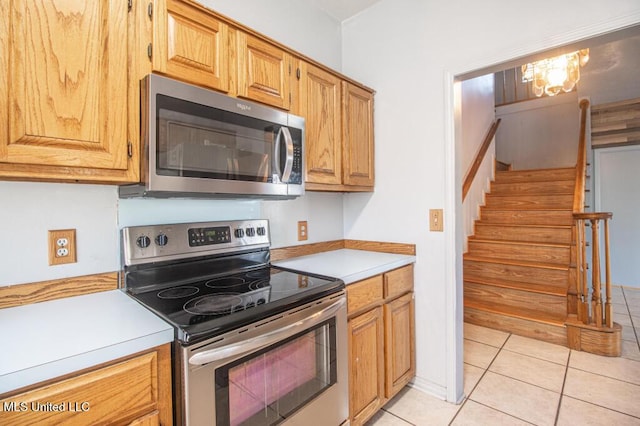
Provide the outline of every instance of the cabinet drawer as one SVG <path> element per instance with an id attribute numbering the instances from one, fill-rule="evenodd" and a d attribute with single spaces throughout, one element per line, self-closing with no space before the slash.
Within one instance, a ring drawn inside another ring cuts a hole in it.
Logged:
<path id="1" fill-rule="evenodd" d="M 151 352 L 119 363 L 16 395 L 0 401 L 1 407 L 7 407 L 14 403 L 15 410 L 0 412 L 1 423 L 17 425 L 42 424 L 110 424 L 127 423 L 155 409 L 159 402 L 158 375 L 158 352 Z M 48 405 L 59 407 L 47 410 Z"/>
<path id="2" fill-rule="evenodd" d="M 404 267 L 388 272 L 384 274 L 384 296 L 386 300 L 413 290 L 413 279 L 414 275 L 413 268 L 413 263 Z"/>
<path id="3" fill-rule="evenodd" d="M 347 286 L 347 298 L 348 304 L 347 309 L 349 314 L 356 312 L 366 307 L 380 303 L 383 299 L 383 282 L 382 275 L 376 276 Z"/>

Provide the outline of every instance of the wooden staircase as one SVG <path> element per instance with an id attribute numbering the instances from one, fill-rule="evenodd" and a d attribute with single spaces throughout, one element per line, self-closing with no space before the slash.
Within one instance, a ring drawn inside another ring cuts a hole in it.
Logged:
<path id="1" fill-rule="evenodd" d="M 565 325 L 568 316 L 567 299 L 571 261 L 574 192 L 576 173 L 574 168 L 514 171 L 497 171 L 490 193 L 486 195 L 486 204 L 482 206 L 480 218 L 475 224 L 475 234 L 468 239 L 468 250 L 464 257 L 464 295 L 465 321 L 476 324 L 567 346 L 567 333 Z"/>

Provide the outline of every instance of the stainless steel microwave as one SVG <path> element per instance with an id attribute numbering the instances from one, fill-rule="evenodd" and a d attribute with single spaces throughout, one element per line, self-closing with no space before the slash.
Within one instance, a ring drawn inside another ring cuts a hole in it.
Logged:
<path id="1" fill-rule="evenodd" d="M 213 91 L 154 74 L 150 74 L 142 80 L 141 105 L 142 148 L 141 153 L 141 184 L 119 186 L 120 197 L 159 197 L 235 198 L 239 197 L 292 198 L 304 194 L 304 119 L 273 108 L 224 95 Z"/>

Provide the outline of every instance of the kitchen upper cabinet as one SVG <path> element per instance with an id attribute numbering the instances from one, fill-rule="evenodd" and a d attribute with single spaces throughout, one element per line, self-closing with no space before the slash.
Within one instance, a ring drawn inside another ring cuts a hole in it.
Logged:
<path id="1" fill-rule="evenodd" d="M 215 17 L 212 13 L 201 7 L 178 0 L 155 0 L 149 14 L 153 23 L 153 40 L 150 49 L 153 71 L 188 82 L 225 92 L 229 91 L 229 65 L 228 26 Z"/>
<path id="2" fill-rule="evenodd" d="M 399 392 L 415 375 L 415 328 L 414 321 L 413 264 L 351 284 L 347 285 L 347 303 L 349 338 L 350 415 L 352 425 L 362 425 L 374 415 L 385 403 Z"/>
<path id="3" fill-rule="evenodd" d="M 128 145 L 128 47 L 127 40 L 128 10 L 126 1 L 77 0 L 60 2 L 23 0 L 6 3 L 0 16 L 0 116 L 4 123 L 0 128 L 0 177 L 36 180 L 72 180 L 118 182 L 137 181 L 139 172 L 137 151 Z"/>
<path id="4" fill-rule="evenodd" d="M 293 60 L 291 55 L 278 47 L 242 31 L 237 31 L 236 35 L 237 43 L 237 96 L 249 99 L 285 110 L 289 110 L 291 103 L 291 93 L 290 88 L 291 84 Z"/>
<path id="5" fill-rule="evenodd" d="M 350 186 L 366 187 L 373 189 L 374 183 L 374 150 L 373 127 L 373 97 L 372 93 L 346 81 L 342 83 L 343 100 L 342 115 L 343 149 L 343 184 Z"/>
<path id="6" fill-rule="evenodd" d="M 342 184 L 341 104 L 341 79 L 335 75 L 306 62 L 302 62 L 299 96 L 300 102 L 300 112 L 305 119 L 305 155 L 306 183 L 337 185 Z"/>
<path id="7" fill-rule="evenodd" d="M 303 62 L 301 68 L 300 92 L 301 112 L 306 121 L 306 189 L 312 191 L 339 191 L 344 192 L 373 191 L 374 185 L 373 101 L 373 93 L 315 66 Z"/>
<path id="8" fill-rule="evenodd" d="M 0 398 L 0 407 L 5 407 L 15 404 L 16 410 L 0 410 L 0 423 L 15 425 L 52 424 L 75 424 L 79 425 L 98 424 L 125 424 L 142 426 L 163 425 L 171 425 L 173 421 L 171 390 L 171 364 L 170 343 L 127 358 L 118 360 L 103 366 L 55 381 L 47 382 L 41 386 Z M 60 410 L 35 410 L 31 408 L 40 405 L 54 404 Z M 24 411 L 20 409 L 20 404 L 27 404 L 28 409 Z"/>

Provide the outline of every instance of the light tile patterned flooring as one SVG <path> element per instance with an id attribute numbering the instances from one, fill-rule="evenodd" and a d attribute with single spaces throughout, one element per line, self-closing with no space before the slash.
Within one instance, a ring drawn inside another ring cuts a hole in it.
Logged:
<path id="1" fill-rule="evenodd" d="M 618 358 L 609 358 L 572 350 L 564 347 L 466 323 L 464 330 L 464 389 L 466 397 L 460 406 L 448 403 L 408 387 L 404 389 L 368 422 L 366 426 L 449 425 L 614 425 L 640 425 L 640 289 L 625 287 L 613 287 L 614 321 L 623 325 L 623 355 Z"/>

